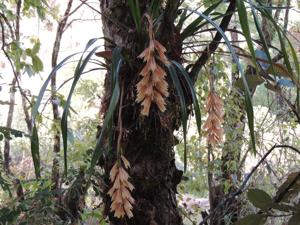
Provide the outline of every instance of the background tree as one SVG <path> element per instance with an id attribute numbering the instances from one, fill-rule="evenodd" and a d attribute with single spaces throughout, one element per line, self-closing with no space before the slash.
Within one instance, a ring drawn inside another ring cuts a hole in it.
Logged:
<path id="1" fill-rule="evenodd" d="M 22 16 L 26 17 L 31 10 L 38 10 L 38 14 L 41 19 L 45 17 L 45 10 L 43 3 L 41 3 L 34 5 L 30 2 L 22 3 L 24 1 L 20 0 L 13 3 L 1 2 L 1 13 L 2 45 L 2 50 L 10 64 L 13 75 L 11 86 L 9 108 L 7 118 L 6 127 L 11 128 L 13 119 L 15 100 L 15 94 L 18 89 L 21 94 L 22 101 L 26 125 L 30 134 L 32 129 L 31 124 L 31 119 L 28 110 L 28 104 L 32 105 L 28 91 L 22 89 L 20 82 L 20 77 L 23 72 L 27 72 L 30 75 L 37 73 L 43 70 L 43 64 L 38 55 L 40 44 L 39 39 L 32 39 L 33 48 L 25 48 L 24 44 L 21 39 L 21 26 Z M 10 173 L 10 144 L 8 139 L 6 139 L 4 149 L 4 166 L 7 173 Z M 26 57 L 31 59 L 31 63 L 26 63 Z"/>

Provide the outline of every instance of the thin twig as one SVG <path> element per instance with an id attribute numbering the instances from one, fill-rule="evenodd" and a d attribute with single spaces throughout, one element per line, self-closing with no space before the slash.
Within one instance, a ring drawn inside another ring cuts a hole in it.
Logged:
<path id="1" fill-rule="evenodd" d="M 118 21 L 117 21 L 103 13 L 95 8 L 89 4 L 88 4 L 83 0 L 79 0 L 88 7 L 92 9 L 94 11 L 101 15 L 112 22 L 113 23 L 117 25 L 121 28 L 126 31 L 128 31 L 131 29 L 125 25 L 126 24 L 121 23 Z"/>
<path id="2" fill-rule="evenodd" d="M 5 48 L 6 44 L 5 37 L 5 28 L 3 23 L 0 19 L 0 23 L 2 34 L 1 33 L 2 39 L 2 45 L 1 50 L 2 50 L 10 65 L 12 69 L 13 74 L 16 80 L 17 86 L 21 94 L 27 101 L 30 105 L 31 107 L 32 105 L 31 101 L 26 95 L 21 87 L 18 76 L 17 71 L 15 69 L 14 64 L 11 58 Z"/>
<path id="3" fill-rule="evenodd" d="M 213 214 L 220 208 L 224 205 L 229 202 L 236 197 L 244 192 L 246 188 L 245 188 L 249 180 L 258 168 L 271 153 L 274 150 L 280 148 L 287 148 L 300 154 L 300 150 L 292 146 L 288 145 L 274 145 L 261 159 L 251 171 L 245 179 L 241 185 L 238 189 L 238 190 L 233 193 L 225 199 L 219 203 L 215 209 L 206 217 L 201 221 L 199 225 L 204 225 Z M 291 184 L 293 185 L 289 185 L 288 190 L 295 184 Z M 300 177 L 300 172 L 298 176 Z"/>

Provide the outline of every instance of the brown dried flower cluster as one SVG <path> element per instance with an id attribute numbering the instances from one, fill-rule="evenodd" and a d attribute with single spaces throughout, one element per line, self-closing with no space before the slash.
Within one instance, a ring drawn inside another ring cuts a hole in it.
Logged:
<path id="1" fill-rule="evenodd" d="M 133 209 L 134 200 L 130 192 L 134 189 L 134 186 L 128 181 L 129 177 L 128 173 L 127 173 L 126 169 L 130 168 L 130 164 L 126 158 L 122 155 L 121 154 L 121 158 L 125 168 L 125 170 L 121 164 L 120 166 L 121 163 L 116 162 L 112 168 L 110 172 L 110 179 L 113 184 L 112 188 L 109 190 L 108 195 L 110 195 L 112 200 L 112 203 L 110 208 L 112 213 L 113 212 L 114 212 L 114 216 L 118 218 L 123 218 L 126 214 L 129 218 L 133 217 L 132 209 Z"/>
<path id="2" fill-rule="evenodd" d="M 138 83 L 137 86 L 137 96 L 136 101 L 142 104 L 143 108 L 141 114 L 148 117 L 152 101 L 156 104 L 160 111 L 164 112 L 166 109 L 166 103 L 164 98 L 169 96 L 168 89 L 168 84 L 165 79 L 166 75 L 165 71 L 157 62 L 158 59 L 162 64 L 166 65 L 170 64 L 170 63 L 165 54 L 166 50 L 164 46 L 156 40 L 153 34 L 153 24 L 152 20 L 149 15 L 145 15 L 149 22 L 149 45 L 138 57 L 143 59 L 146 63 L 145 65 L 139 74 L 143 77 Z"/>
<path id="3" fill-rule="evenodd" d="M 206 110 L 208 114 L 208 117 L 204 125 L 205 135 L 206 133 L 208 144 L 214 146 L 218 144 L 222 141 L 223 137 L 223 130 L 222 126 L 224 113 L 223 102 L 221 98 L 213 91 L 210 91 L 207 101 L 206 106 Z"/>

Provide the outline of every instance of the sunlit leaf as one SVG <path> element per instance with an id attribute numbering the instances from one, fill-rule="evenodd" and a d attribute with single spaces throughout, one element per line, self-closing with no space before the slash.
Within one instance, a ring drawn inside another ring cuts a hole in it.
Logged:
<path id="1" fill-rule="evenodd" d="M 256 207 L 262 209 L 267 209 L 272 202 L 272 198 L 264 191 L 259 189 L 250 189 L 247 194 L 248 200 Z"/>

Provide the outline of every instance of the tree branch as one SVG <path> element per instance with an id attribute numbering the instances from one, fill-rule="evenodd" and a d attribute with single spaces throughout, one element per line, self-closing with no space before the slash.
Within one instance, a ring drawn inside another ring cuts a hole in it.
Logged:
<path id="1" fill-rule="evenodd" d="M 206 63 L 210 57 L 213 52 L 217 49 L 222 38 L 222 36 L 218 31 L 210 44 L 205 49 L 202 55 L 198 59 L 193 66 L 191 72 L 190 71 L 191 78 L 194 82 L 196 81 L 198 74 Z M 220 24 L 220 28 L 224 31 L 226 30 L 229 25 L 230 22 L 234 11 L 235 11 L 236 6 L 236 2 L 235 0 L 231 0 L 224 17 L 221 22 Z"/>
<path id="2" fill-rule="evenodd" d="M 8 27 L 11 35 L 13 40 L 14 39 L 15 39 L 13 28 L 6 16 L 2 13 L 0 11 L 0 17 L 2 17 L 5 23 Z"/>

